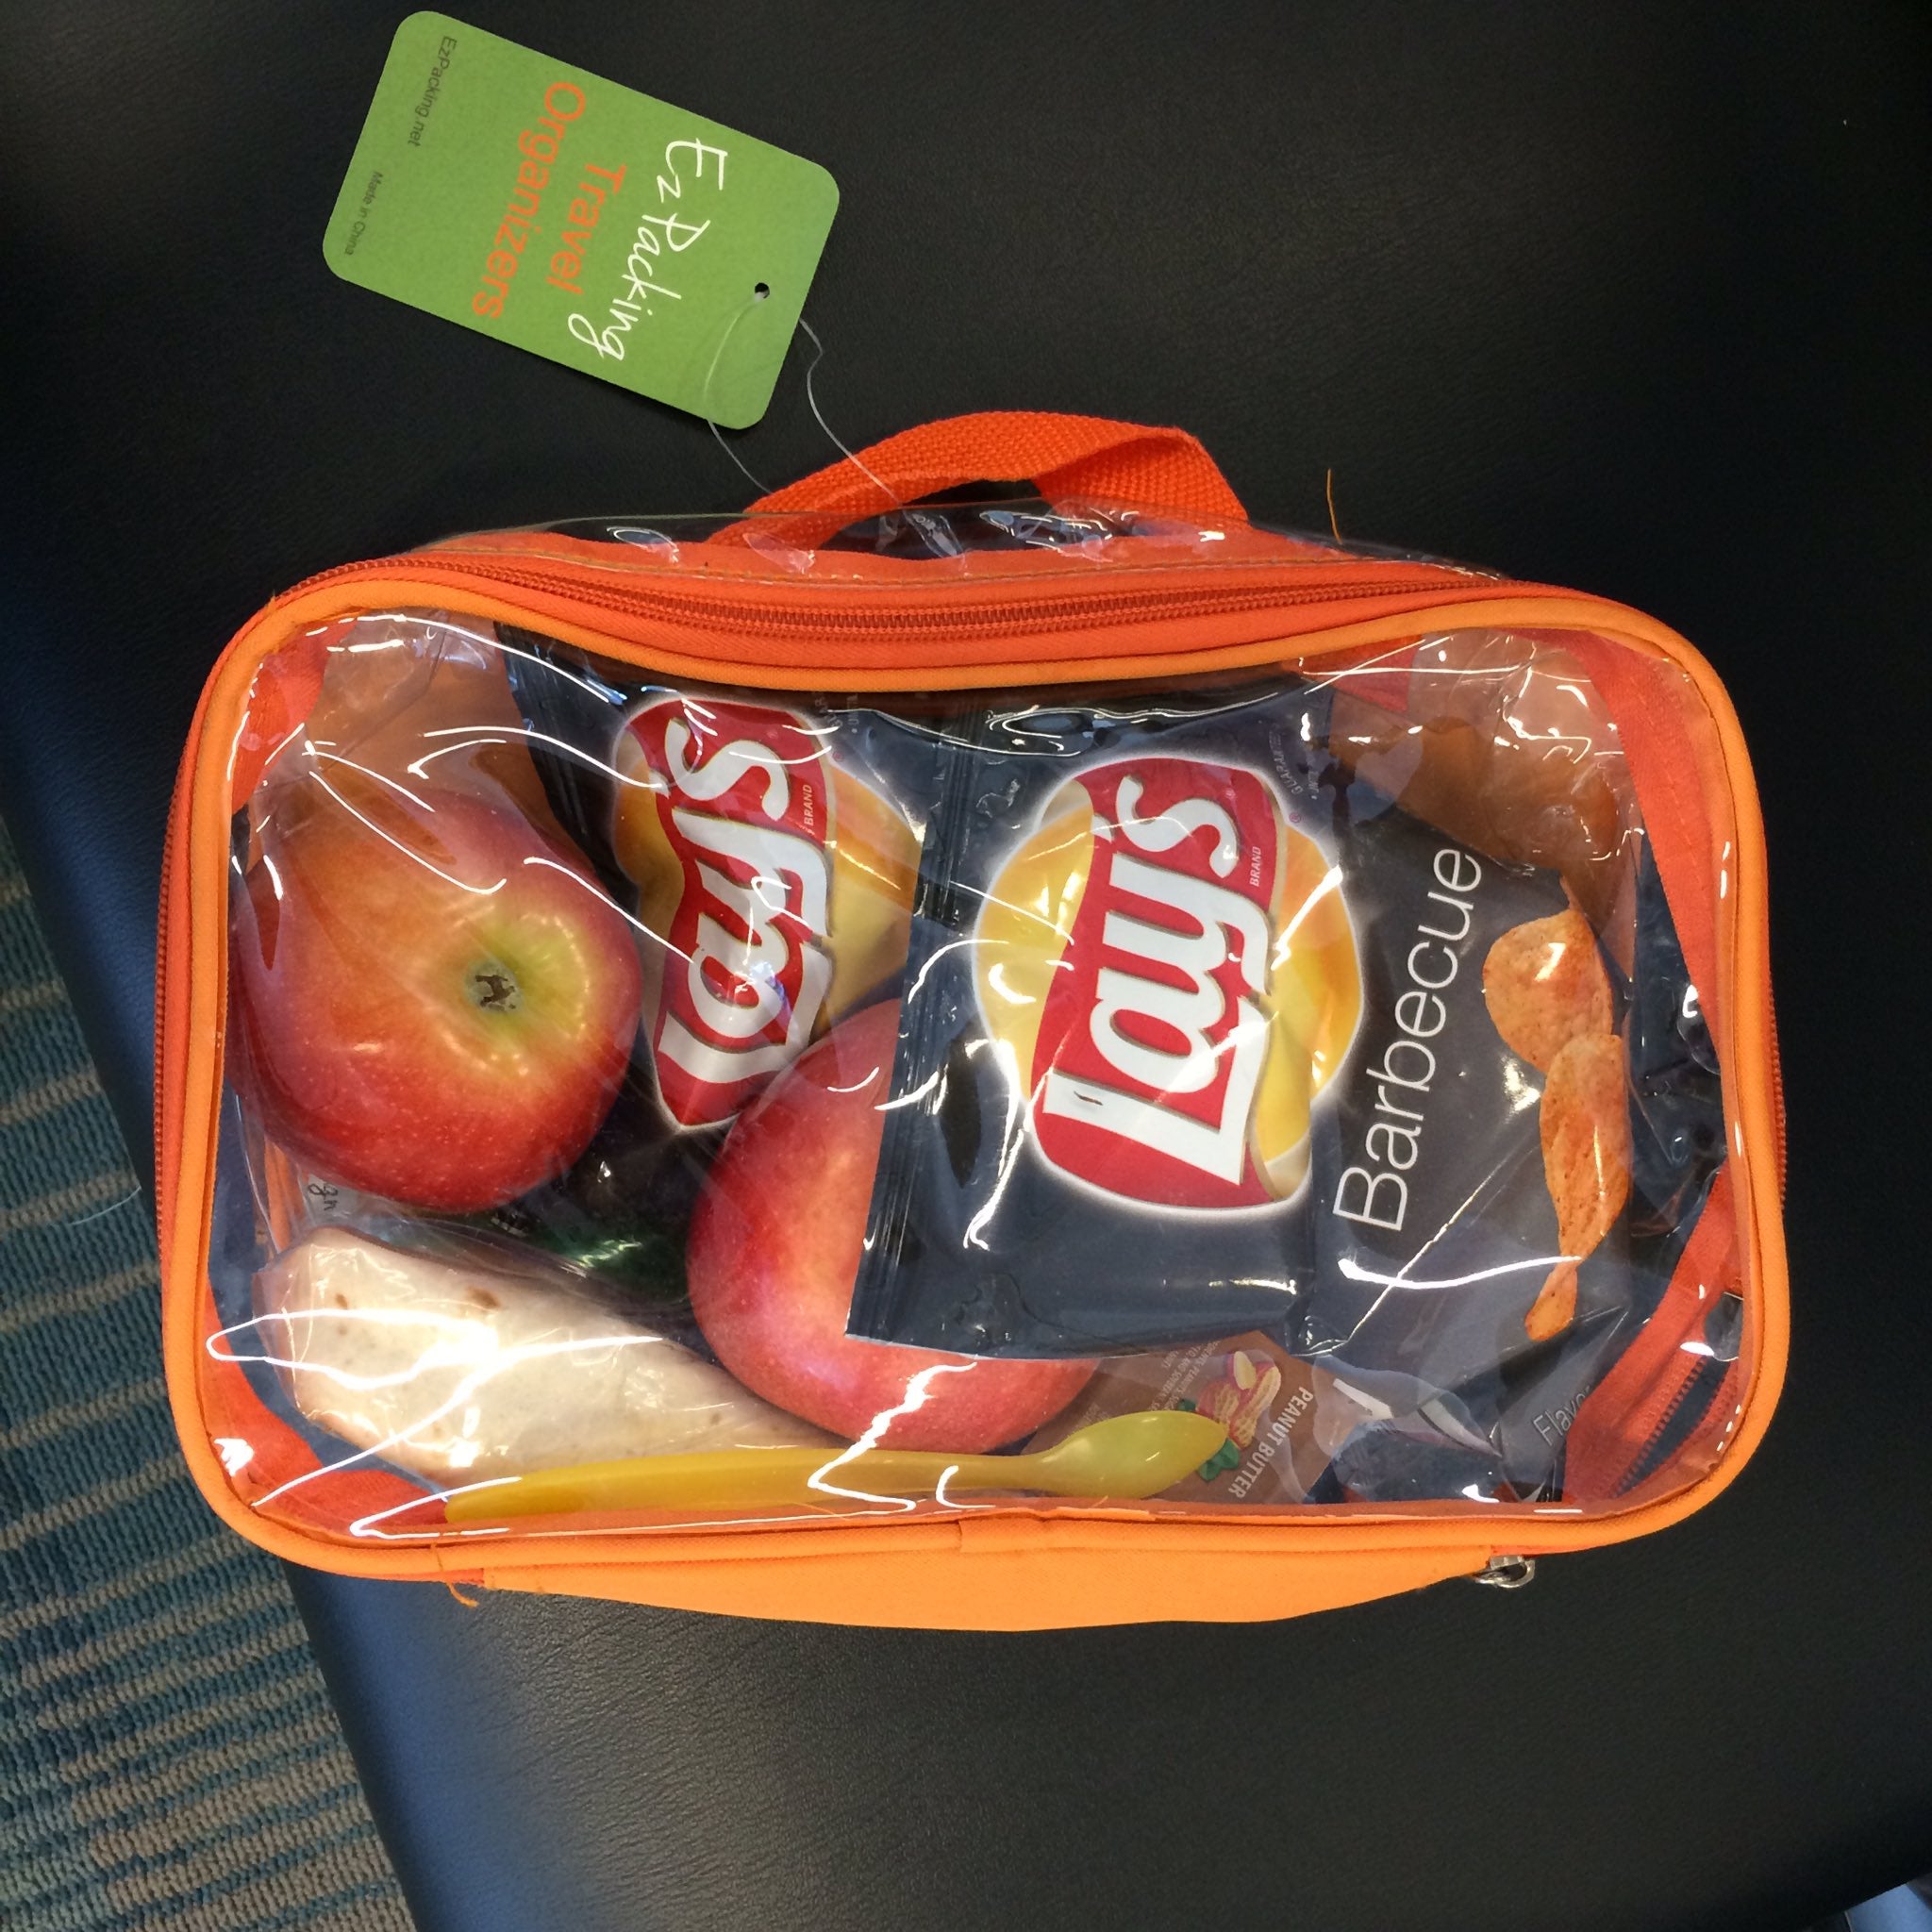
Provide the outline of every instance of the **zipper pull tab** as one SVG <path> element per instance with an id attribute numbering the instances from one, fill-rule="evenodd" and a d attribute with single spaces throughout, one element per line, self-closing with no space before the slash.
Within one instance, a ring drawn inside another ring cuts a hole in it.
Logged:
<path id="1" fill-rule="evenodd" d="M 1470 1581 L 1504 1590 L 1519 1590 L 1533 1582 L 1536 1573 L 1536 1559 L 1525 1556 L 1497 1554 L 1492 1557 L 1483 1570 L 1473 1574 Z"/>

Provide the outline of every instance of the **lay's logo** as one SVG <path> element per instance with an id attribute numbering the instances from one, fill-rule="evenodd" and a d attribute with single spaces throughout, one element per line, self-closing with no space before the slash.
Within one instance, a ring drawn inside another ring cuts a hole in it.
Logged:
<path id="1" fill-rule="evenodd" d="M 1178 757 L 1146 757 L 1090 768 L 1049 798 L 1036 831 L 1003 866 L 978 926 L 975 965 L 982 1006 L 992 1038 L 1012 1047 L 1039 1150 L 1061 1173 L 1131 1201 L 1205 1209 L 1254 1208 L 1290 1199 L 1306 1181 L 1310 1103 L 1345 1056 L 1361 1012 L 1360 974 L 1337 869 L 1292 825 L 1272 783 L 1251 770 Z"/>
<path id="2" fill-rule="evenodd" d="M 685 695 L 649 700 L 625 723 L 612 756 L 619 785 L 612 839 L 621 864 L 640 890 L 640 920 L 645 928 L 646 1030 L 663 1106 L 675 1123 L 691 1128 L 730 1120 L 836 1016 L 904 962 L 918 842 L 907 820 L 830 756 L 835 726 L 774 706 Z"/>

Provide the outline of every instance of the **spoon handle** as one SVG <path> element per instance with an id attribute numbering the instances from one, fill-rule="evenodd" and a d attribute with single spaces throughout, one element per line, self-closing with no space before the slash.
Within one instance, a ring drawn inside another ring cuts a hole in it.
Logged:
<path id="1" fill-rule="evenodd" d="M 865 1496 L 928 1492 L 950 1469 L 958 1487 L 1018 1488 L 1038 1486 L 1033 1457 L 960 1456 L 886 1449 L 841 1460 L 844 1452 L 830 1449 L 751 1448 L 625 1459 L 546 1470 L 451 1494 L 444 1507 L 450 1523 L 496 1521 L 514 1516 L 649 1508 L 719 1508 L 818 1504 L 834 1506 Z"/>

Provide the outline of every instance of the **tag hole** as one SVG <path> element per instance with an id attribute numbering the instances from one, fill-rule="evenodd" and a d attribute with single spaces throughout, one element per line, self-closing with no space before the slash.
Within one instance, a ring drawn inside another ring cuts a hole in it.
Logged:
<path id="1" fill-rule="evenodd" d="M 769 296 L 770 291 L 768 284 L 761 281 L 755 285 L 753 295 L 755 301 L 761 302 Z"/>

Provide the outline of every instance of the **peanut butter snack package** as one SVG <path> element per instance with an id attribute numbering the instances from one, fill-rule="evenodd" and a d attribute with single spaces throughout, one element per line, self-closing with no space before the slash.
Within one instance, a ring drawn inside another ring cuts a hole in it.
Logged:
<path id="1" fill-rule="evenodd" d="M 1227 1440 L 1214 1456 L 1163 1494 L 1165 1501 L 1292 1505 L 1307 1501 L 1329 1469 L 1334 1446 L 1365 1416 L 1327 1372 L 1288 1356 L 1271 1337 L 1251 1333 L 1225 1343 L 1202 1343 L 1165 1353 L 1125 1357 L 1103 1365 L 1072 1406 L 1028 1441 L 1028 1450 L 1045 1450 L 1078 1428 L 1109 1416 L 1147 1409 L 1187 1408 L 1212 1417 L 1227 1428 Z"/>

